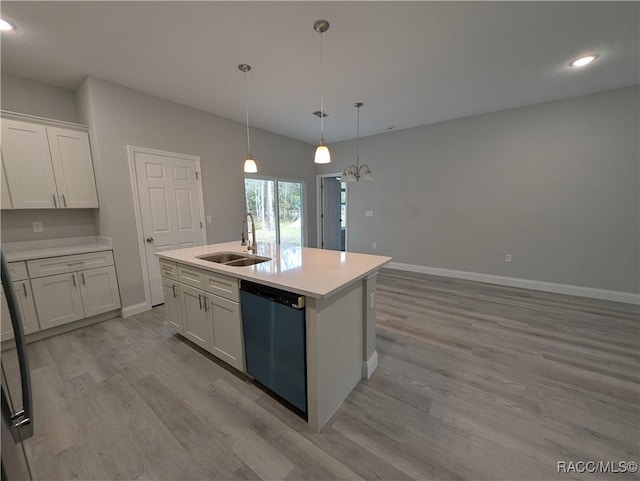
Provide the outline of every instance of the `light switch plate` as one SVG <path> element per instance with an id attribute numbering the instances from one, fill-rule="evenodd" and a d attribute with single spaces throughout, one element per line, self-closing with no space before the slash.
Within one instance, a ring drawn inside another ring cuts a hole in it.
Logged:
<path id="1" fill-rule="evenodd" d="M 206 217 L 206 223 L 208 224 L 212 224 L 212 216 L 208 215 Z"/>
<path id="2" fill-rule="evenodd" d="M 44 229 L 43 228 L 42 222 L 32 222 L 33 230 L 35 232 L 43 232 Z"/>
<path id="3" fill-rule="evenodd" d="M 369 210 L 368 210 L 366 211 L 365 212 L 365 216 L 368 217 L 373 217 L 373 211 Z"/>

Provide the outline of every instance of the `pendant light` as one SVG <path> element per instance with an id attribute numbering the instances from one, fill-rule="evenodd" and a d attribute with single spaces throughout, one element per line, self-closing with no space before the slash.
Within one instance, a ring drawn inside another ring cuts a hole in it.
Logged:
<path id="1" fill-rule="evenodd" d="M 248 98 L 246 76 L 247 72 L 251 71 L 251 66 L 247 64 L 239 64 L 238 69 L 243 72 L 244 87 L 245 95 L 246 126 L 247 138 L 248 153 L 246 159 L 244 163 L 244 173 L 257 173 L 257 166 L 255 161 L 252 156 L 251 151 L 250 139 L 249 124 L 249 113 Z"/>
<path id="2" fill-rule="evenodd" d="M 373 175 L 369 167 L 365 164 L 361 165 L 359 163 L 359 133 L 360 113 L 360 109 L 363 105 L 363 102 L 358 102 L 353 105 L 357 108 L 357 126 L 356 149 L 356 163 L 345 168 L 342 174 L 342 180 L 349 183 L 358 182 L 360 179 L 370 181 L 374 181 Z"/>
<path id="3" fill-rule="evenodd" d="M 317 20 L 313 25 L 314 30 L 320 34 L 320 111 L 319 115 L 321 123 L 321 137 L 320 144 L 316 147 L 314 162 L 318 164 L 325 164 L 330 163 L 330 153 L 328 147 L 324 145 L 323 128 L 323 118 L 325 115 L 323 105 L 323 49 L 322 34 L 328 30 L 330 25 L 328 21 L 324 20 Z"/>

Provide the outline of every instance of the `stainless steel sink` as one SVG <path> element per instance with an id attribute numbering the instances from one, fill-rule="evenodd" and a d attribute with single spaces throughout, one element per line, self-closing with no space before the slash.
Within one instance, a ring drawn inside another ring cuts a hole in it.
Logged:
<path id="1" fill-rule="evenodd" d="M 220 252 L 222 253 L 211 254 L 202 256 L 198 256 L 199 259 L 217 263 L 225 264 L 231 261 L 235 261 L 237 260 L 246 258 L 246 256 L 241 254 L 230 252 Z"/>
<path id="2" fill-rule="evenodd" d="M 225 264 L 229 266 L 248 266 L 257 264 L 265 262 L 271 260 L 270 258 L 252 257 L 240 259 L 239 260 L 231 261 Z"/>
<path id="3" fill-rule="evenodd" d="M 253 265 L 271 260 L 271 258 L 264 257 L 250 256 L 245 255 L 232 252 L 223 252 L 219 253 L 201 256 L 197 256 L 198 259 L 230 266 L 239 267 Z"/>

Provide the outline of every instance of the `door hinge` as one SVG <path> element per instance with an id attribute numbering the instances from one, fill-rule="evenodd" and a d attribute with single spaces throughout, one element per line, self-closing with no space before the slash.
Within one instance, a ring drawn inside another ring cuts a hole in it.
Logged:
<path id="1" fill-rule="evenodd" d="M 196 174 L 196 179 L 199 179 L 199 172 L 196 171 L 195 176 Z"/>
<path id="2" fill-rule="evenodd" d="M 202 230 L 203 226 L 203 224 L 201 221 L 200 223 L 200 227 Z"/>

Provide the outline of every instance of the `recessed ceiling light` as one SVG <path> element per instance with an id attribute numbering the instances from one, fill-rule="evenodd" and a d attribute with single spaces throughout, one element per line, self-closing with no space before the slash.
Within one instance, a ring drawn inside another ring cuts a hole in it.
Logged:
<path id="1" fill-rule="evenodd" d="M 582 67 L 587 65 L 591 63 L 599 57 L 597 54 L 591 54 L 593 55 L 589 55 L 581 57 L 575 60 L 570 63 L 570 66 L 575 67 Z"/>
<path id="2" fill-rule="evenodd" d="M 7 31 L 15 29 L 13 28 L 15 27 L 5 20 L 1 18 L 0 19 L 0 31 Z"/>

